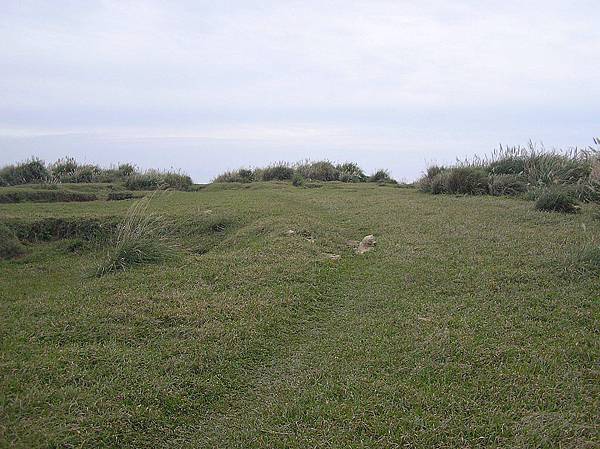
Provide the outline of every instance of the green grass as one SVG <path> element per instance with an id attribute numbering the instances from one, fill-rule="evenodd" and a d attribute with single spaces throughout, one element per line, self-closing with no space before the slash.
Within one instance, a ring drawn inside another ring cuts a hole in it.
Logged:
<path id="1" fill-rule="evenodd" d="M 93 245 L 74 252 L 65 240 L 28 244 L 28 255 L 0 263 L 0 447 L 199 447 L 242 448 L 263 447 L 576 448 L 597 447 L 599 441 L 598 330 L 600 278 L 597 271 L 579 270 L 571 251 L 600 238 L 600 224 L 587 204 L 575 215 L 542 213 L 532 209 L 530 202 L 502 197 L 427 195 L 414 190 L 368 184 L 328 183 L 317 189 L 297 189 L 289 183 L 211 184 L 197 192 L 177 192 L 158 197 L 152 207 L 168 220 L 185 250 L 159 264 L 140 265 L 99 278 L 86 277 L 107 248 Z M 0 220 L 16 225 L 50 219 L 123 219 L 131 201 L 0 205 Z M 347 241 L 360 239 L 374 233 L 378 246 L 363 256 L 356 255 Z M 342 255 L 338 261 L 330 260 L 329 253 Z"/>

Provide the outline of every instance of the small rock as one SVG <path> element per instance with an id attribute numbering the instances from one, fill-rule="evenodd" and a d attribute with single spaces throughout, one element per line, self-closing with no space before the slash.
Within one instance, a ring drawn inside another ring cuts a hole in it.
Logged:
<path id="1" fill-rule="evenodd" d="M 294 230 L 290 229 L 291 230 L 286 231 L 286 235 L 294 235 L 296 232 Z"/>
<path id="2" fill-rule="evenodd" d="M 376 241 L 373 235 L 366 235 L 362 240 L 358 246 L 356 250 L 357 255 L 358 254 L 363 254 L 373 249 L 376 244 Z"/>
<path id="3" fill-rule="evenodd" d="M 328 259 L 333 260 L 339 260 L 341 257 L 341 255 L 335 254 L 325 254 Z"/>

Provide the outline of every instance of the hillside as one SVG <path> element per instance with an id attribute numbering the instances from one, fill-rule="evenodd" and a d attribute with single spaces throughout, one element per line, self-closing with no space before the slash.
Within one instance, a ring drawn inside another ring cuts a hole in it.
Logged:
<path id="1" fill-rule="evenodd" d="M 510 197 L 433 195 L 393 185 L 321 183 L 298 188 L 286 182 L 213 184 L 192 192 L 166 192 L 153 196 L 148 207 L 159 215 L 176 249 L 163 260 L 96 277 L 96 267 L 111 247 L 98 236 L 109 236 L 136 200 L 105 201 L 106 191 L 99 192 L 97 201 L 0 204 L 0 219 L 25 243 L 26 255 L 0 262 L 0 447 L 298 447 L 504 447 L 591 448 L 598 439 L 598 331 L 600 276 L 578 262 L 578 251 L 600 238 L 600 221 L 589 203 L 577 215 L 535 211 L 530 202 Z M 374 249 L 361 256 L 354 253 L 355 243 L 371 233 L 378 240 Z"/>

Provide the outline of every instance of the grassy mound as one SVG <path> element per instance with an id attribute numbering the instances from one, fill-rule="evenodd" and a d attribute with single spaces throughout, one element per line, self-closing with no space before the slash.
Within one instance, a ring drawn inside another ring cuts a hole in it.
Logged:
<path id="1" fill-rule="evenodd" d="M 80 192 L 65 190 L 33 189 L 22 189 L 5 190 L 7 189 L 0 190 L 0 203 L 40 202 L 38 203 L 51 202 L 81 202 L 98 200 L 96 194 L 90 193 Z"/>
<path id="2" fill-rule="evenodd" d="M 19 256 L 25 254 L 25 248 L 20 242 L 17 238 L 14 232 L 5 225 L 0 222 L 0 259 L 11 259 Z"/>

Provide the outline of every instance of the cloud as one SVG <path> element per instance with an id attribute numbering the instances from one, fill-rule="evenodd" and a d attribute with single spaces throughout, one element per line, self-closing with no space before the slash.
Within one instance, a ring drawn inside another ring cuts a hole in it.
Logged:
<path id="1" fill-rule="evenodd" d="M 574 136 L 572 132 L 557 133 L 556 121 L 583 133 L 575 144 L 588 141 L 599 124 L 589 117 L 600 113 L 600 44 L 599 11 L 595 1 L 518 1 L 491 2 L 430 0 L 421 2 L 392 0 L 354 1 L 179 1 L 119 1 L 83 2 L 61 0 L 8 2 L 0 22 L 2 72 L 0 76 L 0 134 L 108 133 L 112 136 L 206 136 L 236 140 L 253 139 L 276 140 L 283 151 L 302 140 L 324 152 L 333 142 L 338 146 L 360 142 L 362 147 L 414 145 L 413 134 L 437 134 L 440 146 L 426 151 L 456 151 L 457 139 L 443 140 L 448 135 L 463 135 L 465 143 L 495 143 L 501 135 L 521 137 L 530 128 L 530 137 L 541 140 L 551 137 L 559 144 Z"/>

